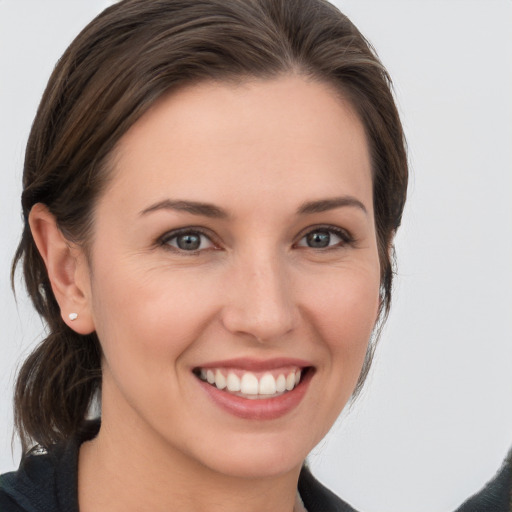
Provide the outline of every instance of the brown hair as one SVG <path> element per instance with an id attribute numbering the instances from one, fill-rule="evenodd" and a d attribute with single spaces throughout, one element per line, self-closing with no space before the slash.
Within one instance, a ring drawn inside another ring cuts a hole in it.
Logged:
<path id="1" fill-rule="evenodd" d="M 72 435 L 79 430 L 95 392 L 101 386 L 101 348 L 96 334 L 82 336 L 69 329 L 61 319 L 59 307 L 52 292 L 44 263 L 34 243 L 27 221 L 32 206 L 39 202 L 46 204 L 65 236 L 86 248 L 92 229 L 92 214 L 95 201 L 108 179 L 108 159 L 122 135 L 163 94 L 180 86 L 206 80 L 236 80 L 248 77 L 273 77 L 290 71 L 334 85 L 352 104 L 364 124 L 372 156 L 374 205 L 381 273 L 381 325 L 388 313 L 391 299 L 393 236 L 400 223 L 406 194 L 408 172 L 405 144 L 400 120 L 392 96 L 389 77 L 370 45 L 351 22 L 326 0 L 124 0 L 108 8 L 83 29 L 58 62 L 42 98 L 27 145 L 23 181 L 22 207 L 25 220 L 23 235 L 14 259 L 12 275 L 21 259 L 28 292 L 37 310 L 48 324 L 48 335 L 24 363 L 18 375 L 15 392 L 15 423 L 25 451 L 33 441 L 44 447 Z M 371 363 L 374 346 L 372 341 L 356 390 L 360 389 Z"/>

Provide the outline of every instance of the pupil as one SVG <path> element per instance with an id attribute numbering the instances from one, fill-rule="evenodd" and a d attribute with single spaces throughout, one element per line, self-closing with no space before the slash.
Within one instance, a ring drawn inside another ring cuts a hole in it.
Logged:
<path id="1" fill-rule="evenodd" d="M 196 250 L 199 248 L 201 240 L 199 235 L 193 234 L 187 234 L 177 237 L 177 244 L 180 249 L 187 250 Z"/>
<path id="2" fill-rule="evenodd" d="M 330 235 L 328 232 L 318 231 L 307 235 L 307 242 L 310 247 L 317 248 L 323 248 L 329 246 L 330 240 Z"/>

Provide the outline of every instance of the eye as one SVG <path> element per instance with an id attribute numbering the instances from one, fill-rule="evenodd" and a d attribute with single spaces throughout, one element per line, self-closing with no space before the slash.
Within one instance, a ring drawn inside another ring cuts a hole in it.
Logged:
<path id="1" fill-rule="evenodd" d="M 339 246 L 343 246 L 353 241 L 352 240 L 351 236 L 343 230 L 335 228 L 320 227 L 310 231 L 301 238 L 297 244 L 298 247 L 307 247 L 317 249 L 333 248 Z"/>
<path id="2" fill-rule="evenodd" d="M 205 234 L 200 231 L 191 229 L 184 230 L 181 230 L 168 233 L 162 237 L 161 242 L 162 245 L 167 246 L 180 251 L 191 252 L 196 252 L 215 247 L 215 246 L 211 239 Z"/>

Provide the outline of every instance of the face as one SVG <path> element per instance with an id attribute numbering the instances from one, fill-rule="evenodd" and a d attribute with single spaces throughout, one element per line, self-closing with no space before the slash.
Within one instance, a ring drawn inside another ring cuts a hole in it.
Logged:
<path id="1" fill-rule="evenodd" d="M 379 307 L 379 267 L 372 201 L 371 166 L 363 127 L 350 107 L 326 85 L 295 76 L 237 84 L 207 83 L 185 88 L 162 99 L 131 128 L 121 141 L 115 159 L 112 179 L 97 205 L 89 266 L 85 269 L 88 304 L 104 352 L 103 413 L 102 426 L 138 440 L 138 445 L 155 448 L 183 464 L 194 464 L 222 474 L 255 477 L 295 470 L 333 424 L 355 387 Z"/>

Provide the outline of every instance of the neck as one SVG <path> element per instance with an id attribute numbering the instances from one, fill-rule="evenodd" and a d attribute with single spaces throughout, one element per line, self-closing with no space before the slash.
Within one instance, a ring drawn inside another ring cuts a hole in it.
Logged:
<path id="1" fill-rule="evenodd" d="M 267 476 L 245 477 L 220 473 L 190 458 L 185 454 L 171 447 L 155 433 L 148 435 L 149 427 L 127 420 L 117 427 L 104 416 L 98 437 L 81 445 L 79 459 L 79 502 L 81 512 L 130 512 L 144 509 L 160 512 L 175 510 L 186 512 L 233 512 L 243 510 L 248 512 L 257 511 L 277 512 L 301 510 L 296 502 L 298 477 L 300 472 L 300 466 L 285 474 Z"/>

